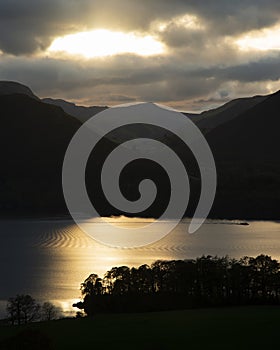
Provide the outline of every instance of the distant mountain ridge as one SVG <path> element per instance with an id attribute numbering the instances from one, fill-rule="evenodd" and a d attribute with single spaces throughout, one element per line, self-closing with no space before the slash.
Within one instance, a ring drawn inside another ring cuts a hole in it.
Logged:
<path id="1" fill-rule="evenodd" d="M 261 96 L 257 95 L 252 97 L 238 98 L 224 104 L 216 108 L 196 114 L 186 112 L 182 113 L 190 118 L 201 130 L 205 134 L 216 128 L 216 127 L 225 123 L 235 118 L 244 112 L 264 101 L 264 100 L 271 95 Z M 63 109 L 64 112 L 74 117 L 83 123 L 93 116 L 110 107 L 106 106 L 88 106 L 76 105 L 76 104 L 62 99 L 46 98 L 42 98 L 41 102 L 57 106 Z M 11 81 L 0 81 L 0 95 L 19 94 L 23 94 L 38 100 L 41 100 L 32 91 L 30 88 L 20 83 Z"/>
<path id="2" fill-rule="evenodd" d="M 193 117 L 192 119 L 196 124 L 203 132 L 205 134 L 214 129 L 218 126 L 227 122 L 235 118 L 239 115 L 253 107 L 264 101 L 268 96 L 252 96 L 254 97 L 239 98 L 231 101 L 217 108 L 211 110 L 205 111 Z"/>
<path id="3" fill-rule="evenodd" d="M 280 140 L 279 136 L 280 122 L 279 114 L 280 106 L 280 90 L 274 94 L 234 100 L 216 109 L 191 117 L 204 133 L 215 159 L 218 175 L 217 195 L 210 216 L 214 218 L 270 219 L 280 219 Z M 60 106 L 41 100 L 27 87 L 20 83 L 0 82 L 0 148 L 0 160 L 2 165 L 0 177 L 0 213 L 23 214 L 33 214 L 39 212 L 43 215 L 66 213 L 66 206 L 64 201 L 61 180 L 61 173 L 64 156 L 70 140 L 82 124 L 77 117 L 72 116 L 63 110 L 71 106 L 71 111 L 83 108 L 60 100 Z M 182 141 L 163 129 L 151 130 L 144 125 L 138 128 L 133 125 L 123 132 L 120 138 L 114 132 L 104 140 L 90 156 L 87 167 L 86 176 L 89 196 L 97 206 L 101 215 L 116 215 L 123 214 L 109 205 L 100 190 L 100 168 L 108 155 L 117 144 L 134 137 L 152 137 L 165 143 L 176 152 L 186 166 L 190 168 L 191 181 L 195 188 L 195 193 L 190 201 L 191 205 L 185 215 L 191 215 L 200 186 L 199 177 L 193 171 L 195 163 Z M 152 178 L 159 187 L 159 204 L 154 204 L 140 216 L 156 216 L 163 211 L 170 194 L 170 186 L 167 175 L 158 166 L 142 159 L 133 166 L 125 167 L 120 180 L 120 186 L 125 196 L 132 201 L 139 197 L 138 185 L 142 178 Z M 91 107 L 84 107 L 88 113 L 92 113 Z"/>
<path id="4" fill-rule="evenodd" d="M 260 161 L 280 159 L 280 140 L 279 136 L 280 124 L 279 112 L 280 102 L 280 91 L 268 96 L 260 102 L 243 111 L 234 118 L 229 120 L 210 131 L 206 137 L 217 159 L 227 160 L 228 158 L 236 160 L 245 160 L 248 162 L 257 160 Z"/>
<path id="5" fill-rule="evenodd" d="M 107 106 L 93 106 L 87 107 L 83 106 L 79 106 L 73 103 L 61 99 L 43 98 L 42 102 L 58 106 L 62 108 L 65 112 L 74 117 L 78 119 L 79 121 L 84 122 L 96 114 L 108 108 Z"/>
<path id="6" fill-rule="evenodd" d="M 0 96 L 15 94 L 21 94 L 26 95 L 37 100 L 39 100 L 39 98 L 34 94 L 30 88 L 20 83 L 12 81 L 0 81 Z"/>

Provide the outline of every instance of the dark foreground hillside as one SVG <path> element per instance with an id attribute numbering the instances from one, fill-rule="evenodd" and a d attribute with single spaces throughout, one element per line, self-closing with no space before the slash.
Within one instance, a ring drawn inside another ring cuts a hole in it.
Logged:
<path id="1" fill-rule="evenodd" d="M 202 309 L 136 314 L 116 314 L 98 315 L 93 318 L 67 319 L 42 323 L 36 323 L 26 326 L 17 327 L 7 326 L 0 327 L 0 349 L 44 350 L 48 349 L 57 350 L 95 349 L 152 350 L 203 349 L 227 349 L 231 350 L 244 349 L 253 349 L 278 348 L 279 338 L 280 307 L 256 307 L 225 308 L 213 309 Z"/>

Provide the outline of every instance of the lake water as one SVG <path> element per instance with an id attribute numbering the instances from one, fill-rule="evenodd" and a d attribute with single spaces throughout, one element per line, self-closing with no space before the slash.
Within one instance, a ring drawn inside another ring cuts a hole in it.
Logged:
<path id="1" fill-rule="evenodd" d="M 4 316 L 6 301 L 9 297 L 24 293 L 29 293 L 39 301 L 49 300 L 60 305 L 67 312 L 75 312 L 71 306 L 73 302 L 79 300 L 80 295 L 79 286 L 90 273 L 98 273 L 102 278 L 104 273 L 112 267 L 121 265 L 138 266 L 145 263 L 149 264 L 158 259 L 180 259 L 195 258 L 204 254 L 223 256 L 227 255 L 238 258 L 245 255 L 254 256 L 263 253 L 280 260 L 280 222 L 252 222 L 247 226 L 240 225 L 236 222 L 220 221 L 207 221 L 195 234 L 189 235 L 186 230 L 187 220 L 182 221 L 171 233 L 159 241 L 144 247 L 134 248 L 113 248 L 97 242 L 83 232 L 70 220 L 45 220 L 0 220 L 0 274 L 1 278 L 0 291 L 0 317 Z M 147 220 L 119 218 L 114 222 L 131 228 L 143 225 Z M 99 231 L 102 230 L 102 222 L 93 223 Z"/>

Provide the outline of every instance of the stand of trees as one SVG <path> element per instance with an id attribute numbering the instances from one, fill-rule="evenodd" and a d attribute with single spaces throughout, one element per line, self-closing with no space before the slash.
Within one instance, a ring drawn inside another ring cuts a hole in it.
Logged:
<path id="1" fill-rule="evenodd" d="M 45 302 L 41 305 L 36 302 L 36 300 L 29 295 L 16 295 L 18 296 L 9 298 L 6 309 L 7 309 L 8 317 L 9 320 L 12 325 L 18 325 L 25 324 L 40 320 L 45 321 L 49 321 L 60 317 L 61 313 L 61 309 L 53 304 L 49 302 Z"/>
<path id="2" fill-rule="evenodd" d="M 244 257 L 238 260 L 227 257 L 205 256 L 195 259 L 188 260 L 156 261 L 151 266 L 143 265 L 137 268 L 124 266 L 114 267 L 104 275 L 103 279 L 92 273 L 81 285 L 82 301 L 72 306 L 85 310 L 86 315 L 92 315 L 97 312 L 129 312 L 166 310 L 197 307 L 231 305 L 258 304 L 280 304 L 280 266 L 279 262 L 266 255 L 260 255 L 255 258 L 251 257 Z"/>

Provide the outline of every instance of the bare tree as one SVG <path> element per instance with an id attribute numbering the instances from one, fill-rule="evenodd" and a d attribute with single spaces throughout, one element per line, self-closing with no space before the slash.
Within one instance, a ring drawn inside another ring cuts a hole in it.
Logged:
<path id="1" fill-rule="evenodd" d="M 61 308 L 60 308 L 56 306 L 50 302 L 44 302 L 41 308 L 41 319 L 44 321 L 50 321 L 58 318 L 61 316 L 62 312 Z"/>
<path id="2" fill-rule="evenodd" d="M 34 299 L 29 295 L 18 295 L 15 297 L 9 298 L 7 306 L 7 311 L 12 324 L 17 324 L 19 325 L 23 323 L 27 323 L 32 322 L 38 319 L 39 317 L 40 305 L 36 303 L 35 299 Z"/>

